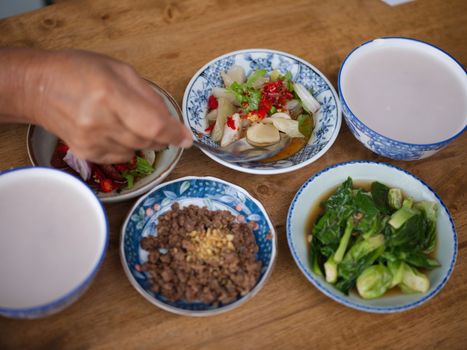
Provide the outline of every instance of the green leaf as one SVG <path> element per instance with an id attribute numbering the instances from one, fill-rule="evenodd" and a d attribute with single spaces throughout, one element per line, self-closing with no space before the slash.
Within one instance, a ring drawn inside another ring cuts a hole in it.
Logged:
<path id="1" fill-rule="evenodd" d="M 134 175 L 128 172 L 129 171 L 124 171 L 122 174 L 122 176 L 126 179 L 127 183 L 127 188 L 129 189 L 133 188 L 134 184 Z"/>
<path id="2" fill-rule="evenodd" d="M 230 86 L 226 88 L 226 89 L 234 95 L 236 99 L 239 104 L 243 103 L 243 96 L 244 90 L 242 84 L 240 84 L 237 82 L 233 82 Z"/>
<path id="3" fill-rule="evenodd" d="M 256 70 L 251 74 L 250 75 L 245 83 L 247 87 L 251 87 L 257 79 L 264 76 L 267 72 L 266 70 L 262 69 L 260 70 Z"/>
<path id="4" fill-rule="evenodd" d="M 428 227 L 427 222 L 422 214 L 416 214 L 408 219 L 399 229 L 395 229 L 391 227 L 388 228 L 385 233 L 388 239 L 388 246 L 392 247 L 396 247 L 403 248 L 408 251 L 418 248 L 422 248 L 425 241 L 425 236 Z"/>
<path id="5" fill-rule="evenodd" d="M 378 209 L 384 214 L 390 214 L 391 212 L 390 207 L 389 209 L 388 201 L 389 187 L 379 182 L 376 181 L 371 184 L 371 190 L 372 198 Z"/>
<path id="6" fill-rule="evenodd" d="M 142 177 L 152 174 L 154 170 L 153 166 L 144 158 L 137 156 L 136 159 L 136 167 L 135 169 L 127 170 L 122 172 L 122 176 L 126 179 L 127 183 L 127 188 L 130 189 L 134 186 L 134 182 L 135 178 Z"/>
<path id="7" fill-rule="evenodd" d="M 307 140 L 311 137 L 313 129 L 313 121 L 312 117 L 308 114 L 302 114 L 298 117 L 299 127 L 299 132 L 304 135 Z"/>
<path id="8" fill-rule="evenodd" d="M 250 112 L 258 109 L 260 100 L 261 100 L 261 92 L 260 90 L 250 89 L 247 96 L 245 96 L 246 102 L 247 100 L 248 105 L 245 109 L 246 112 Z"/>

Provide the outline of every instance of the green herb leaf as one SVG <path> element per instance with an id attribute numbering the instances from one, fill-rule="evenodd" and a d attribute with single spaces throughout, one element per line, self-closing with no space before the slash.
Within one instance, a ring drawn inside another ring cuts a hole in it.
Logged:
<path id="1" fill-rule="evenodd" d="M 238 82 L 233 82 L 230 86 L 226 88 L 226 89 L 234 95 L 238 103 L 243 103 L 244 98 L 243 100 L 244 89 L 243 84 L 239 84 Z"/>
<path id="2" fill-rule="evenodd" d="M 247 87 L 251 87 L 257 79 L 264 76 L 267 72 L 267 71 L 263 69 L 261 70 L 257 70 L 252 73 L 248 78 L 245 84 L 246 84 Z"/>
<path id="3" fill-rule="evenodd" d="M 137 171 L 138 175 L 145 176 L 151 174 L 154 170 L 154 169 L 150 163 L 144 158 L 137 156 L 136 159 L 136 173 Z"/>
<path id="4" fill-rule="evenodd" d="M 307 140 L 310 138 L 313 130 L 313 121 L 312 117 L 308 114 L 302 114 L 298 117 L 299 127 L 299 132 L 303 134 Z"/>
<path id="5" fill-rule="evenodd" d="M 122 174 L 122 176 L 126 179 L 127 183 L 127 188 L 130 189 L 134 186 L 134 175 L 128 171 L 124 171 Z"/>

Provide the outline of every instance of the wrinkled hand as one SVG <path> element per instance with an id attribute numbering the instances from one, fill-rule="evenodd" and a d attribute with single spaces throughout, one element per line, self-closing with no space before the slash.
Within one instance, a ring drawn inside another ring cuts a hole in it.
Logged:
<path id="1" fill-rule="evenodd" d="M 137 149 L 156 149 L 171 145 L 187 148 L 192 144 L 190 132 L 179 121 L 170 115 L 162 99 L 135 71 L 131 66 L 99 54 L 76 50 L 48 52 L 41 66 L 41 73 L 37 90 L 38 97 L 34 100 L 33 120 L 64 140 L 78 157 L 98 163 L 117 163 L 129 160 Z"/>

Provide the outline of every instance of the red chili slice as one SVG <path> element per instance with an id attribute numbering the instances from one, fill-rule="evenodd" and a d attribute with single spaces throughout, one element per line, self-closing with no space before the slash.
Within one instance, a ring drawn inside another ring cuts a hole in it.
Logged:
<path id="1" fill-rule="evenodd" d="M 268 112 L 268 111 L 264 109 L 260 109 L 257 111 L 257 115 L 258 115 L 260 119 L 264 119 L 266 116 Z"/>
<path id="2" fill-rule="evenodd" d="M 212 95 L 211 95 L 208 100 L 208 107 L 210 110 L 214 110 L 214 109 L 218 108 L 218 101 L 216 97 Z"/>
<path id="3" fill-rule="evenodd" d="M 120 172 L 121 172 L 125 171 L 129 169 L 129 167 L 128 163 L 120 163 L 122 164 L 117 164 L 113 165 L 116 170 Z"/>
<path id="4" fill-rule="evenodd" d="M 226 123 L 228 127 L 232 129 L 232 130 L 236 130 L 236 128 L 235 121 L 234 121 L 232 116 L 228 116 L 227 119 Z"/>
<path id="5" fill-rule="evenodd" d="M 67 145 L 61 142 L 60 141 L 57 145 L 56 149 L 57 153 L 62 154 L 66 154 L 68 152 L 69 148 Z"/>
<path id="6" fill-rule="evenodd" d="M 100 182 L 100 187 L 101 191 L 107 193 L 113 191 L 115 188 L 115 186 L 112 180 L 108 179 L 105 179 Z"/>
<path id="7" fill-rule="evenodd" d="M 212 129 L 213 130 L 215 123 L 214 123 L 210 125 L 205 129 L 206 134 L 207 133 L 211 133 Z"/>

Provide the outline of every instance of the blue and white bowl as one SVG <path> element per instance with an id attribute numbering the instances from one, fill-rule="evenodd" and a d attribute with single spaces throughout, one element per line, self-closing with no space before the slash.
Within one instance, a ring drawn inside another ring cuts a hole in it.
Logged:
<path id="1" fill-rule="evenodd" d="M 131 283 L 140 294 L 151 303 L 167 311 L 188 316 L 209 316 L 219 314 L 234 309 L 253 297 L 262 287 L 271 273 L 276 256 L 276 233 L 264 207 L 243 188 L 213 177 L 184 177 L 160 185 L 143 197 L 134 205 L 127 218 L 122 229 L 120 250 L 123 267 Z M 253 232 L 259 248 L 257 257 L 263 264 L 260 276 L 254 288 L 244 296 L 228 304 L 215 306 L 198 302 L 191 303 L 184 301 L 171 302 L 161 295 L 152 291 L 150 287 L 148 276 L 140 270 L 141 264 L 147 261 L 147 252 L 140 247 L 140 242 L 143 237 L 157 234 L 157 227 L 158 217 L 168 211 L 173 203 L 178 203 L 182 207 L 190 205 L 204 206 L 211 210 L 228 210 L 240 221 L 257 223 Z"/>
<path id="2" fill-rule="evenodd" d="M 39 167 L 28 167 L 1 172 L 0 179 L 0 315 L 15 318 L 39 318 L 58 312 L 75 302 L 89 287 L 104 258 L 108 240 L 108 225 L 104 209 L 96 196 L 85 183 L 73 176 L 58 170 Z"/>
<path id="3" fill-rule="evenodd" d="M 265 69 L 269 71 L 276 69 L 283 73 L 290 71 L 293 77 L 293 81 L 301 83 L 307 88 L 313 90 L 313 96 L 321 103 L 321 108 L 315 116 L 315 129 L 307 145 L 300 151 L 286 159 L 269 163 L 252 162 L 248 163 L 228 163 L 205 150 L 201 150 L 207 155 L 214 160 L 230 168 L 247 173 L 260 174 L 277 174 L 293 171 L 312 163 L 324 154 L 333 144 L 338 134 L 341 123 L 341 106 L 336 92 L 326 77 L 315 67 L 309 63 L 293 55 L 279 51 L 264 49 L 247 49 L 226 54 L 214 59 L 198 70 L 186 88 L 183 100 L 182 110 L 185 124 L 191 131 L 195 139 L 211 146 L 219 147 L 206 133 L 207 124 L 205 118 L 207 111 L 207 102 L 213 88 L 223 86 L 223 82 L 219 73 L 227 70 L 233 65 L 238 65 L 244 68 L 247 75 L 257 69 Z"/>
<path id="4" fill-rule="evenodd" d="M 286 227 L 288 244 L 293 257 L 298 266 L 307 279 L 318 289 L 328 297 L 348 307 L 362 311 L 376 313 L 392 313 L 404 311 L 414 308 L 433 298 L 444 287 L 452 273 L 456 261 L 457 251 L 457 236 L 453 220 L 447 208 L 438 195 L 423 181 L 407 171 L 389 164 L 365 161 L 354 161 L 334 165 L 325 169 L 308 179 L 297 192 L 289 208 Z M 356 293 L 352 291 L 346 295 L 327 283 L 324 278 L 312 272 L 309 260 L 306 224 L 311 210 L 323 200 L 323 196 L 327 195 L 349 176 L 358 181 L 378 181 L 389 186 L 401 188 L 405 194 L 412 197 L 416 201 L 424 200 L 433 201 L 438 204 L 437 236 L 438 240 L 436 258 L 442 266 L 429 271 L 430 288 L 426 294 L 391 294 L 376 299 L 368 300 L 363 299 Z"/>
<path id="5" fill-rule="evenodd" d="M 433 45 L 415 39 L 395 37 L 387 37 L 368 41 L 352 50 L 342 63 L 338 77 L 338 90 L 346 123 L 352 133 L 365 147 L 382 156 L 398 160 L 417 160 L 433 155 L 463 133 L 467 126 L 467 75 L 462 65 L 447 53 Z M 448 124 L 449 130 L 440 132 Z M 404 56 L 413 53 L 420 56 Z M 419 60 L 425 55 L 426 61 Z M 393 50 L 384 52 L 381 50 Z M 404 134 L 408 131 L 410 135 Z"/>

